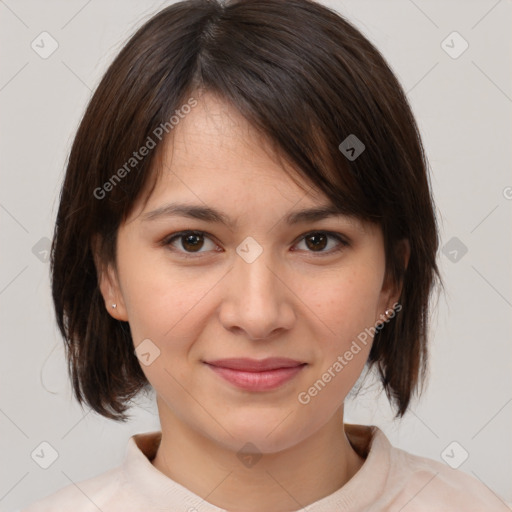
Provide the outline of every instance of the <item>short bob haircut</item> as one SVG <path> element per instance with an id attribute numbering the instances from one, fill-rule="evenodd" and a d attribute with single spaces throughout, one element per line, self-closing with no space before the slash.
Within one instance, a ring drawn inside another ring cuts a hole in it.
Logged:
<path id="1" fill-rule="evenodd" d="M 131 211 L 136 200 L 151 192 L 160 171 L 156 161 L 163 143 L 136 160 L 133 155 L 151 139 L 158 144 L 162 125 L 170 132 L 170 120 L 190 99 L 208 91 L 233 106 L 274 146 L 276 153 L 292 164 L 295 172 L 325 194 L 340 212 L 377 224 L 383 231 L 387 273 L 401 286 L 401 312 L 376 332 L 366 368 L 376 368 L 388 398 L 402 417 L 412 397 L 422 387 L 427 369 L 427 327 L 432 289 L 439 277 L 436 261 L 438 234 L 426 158 L 418 129 L 402 87 L 378 50 L 354 27 L 335 11 L 309 0 L 189 0 L 171 4 L 146 22 L 128 41 L 108 69 L 88 105 L 71 148 L 57 216 L 51 254 L 52 292 L 58 325 L 65 341 L 70 376 L 76 399 L 107 418 L 126 422 L 129 403 L 140 391 L 151 389 L 137 358 L 128 323 L 115 320 L 108 314 L 98 284 L 100 267 L 116 261 L 116 233 Z M 355 159 L 338 147 L 351 134 L 364 143 L 364 151 Z M 409 240 L 410 256 L 407 267 L 399 246 L 402 239 Z"/>

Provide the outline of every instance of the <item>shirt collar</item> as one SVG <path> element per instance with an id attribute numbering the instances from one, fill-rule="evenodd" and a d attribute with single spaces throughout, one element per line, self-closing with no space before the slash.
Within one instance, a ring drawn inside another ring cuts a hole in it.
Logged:
<path id="1" fill-rule="evenodd" d="M 358 472 L 342 487 L 333 493 L 305 507 L 308 512 L 354 511 L 363 509 L 376 501 L 379 495 L 383 492 L 390 465 L 390 455 L 391 445 L 382 431 L 374 426 L 345 424 L 345 432 L 352 446 L 366 460 Z M 227 512 L 215 506 L 168 477 L 155 468 L 151 462 L 155 456 L 161 440 L 161 431 L 154 431 L 133 435 L 128 442 L 122 467 L 123 476 L 134 492 L 136 487 L 142 495 L 141 500 L 159 509 L 166 510 L 170 506 L 185 510 L 197 510 L 197 512 Z"/>

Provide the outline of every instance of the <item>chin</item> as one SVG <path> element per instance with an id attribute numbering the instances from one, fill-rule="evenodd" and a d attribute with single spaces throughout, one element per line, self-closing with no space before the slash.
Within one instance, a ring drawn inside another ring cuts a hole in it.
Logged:
<path id="1" fill-rule="evenodd" d="M 305 425 L 303 421 L 299 421 L 290 413 L 290 409 L 281 408 L 277 411 L 264 412 L 259 408 L 250 413 L 246 411 L 242 414 L 225 415 L 223 424 L 227 425 L 228 433 L 222 429 L 215 429 L 220 436 L 213 439 L 219 444 L 230 450 L 237 452 L 247 443 L 255 445 L 260 453 L 274 453 L 291 448 L 308 436 L 308 430 L 312 434 L 315 430 L 315 425 Z"/>

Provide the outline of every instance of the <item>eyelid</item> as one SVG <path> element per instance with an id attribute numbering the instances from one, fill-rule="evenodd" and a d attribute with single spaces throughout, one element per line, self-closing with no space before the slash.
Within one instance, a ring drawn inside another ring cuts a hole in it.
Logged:
<path id="1" fill-rule="evenodd" d="M 215 237 L 206 231 L 189 229 L 175 232 L 165 237 L 159 244 L 165 247 L 171 247 L 173 242 L 174 241 L 183 237 L 187 235 L 198 235 L 203 237 L 209 239 L 218 246 L 219 245 L 216 241 Z M 172 247 L 171 251 L 177 253 L 186 257 L 196 257 L 202 254 L 207 253 L 211 251 L 188 252 L 173 248 Z"/>
<path id="2" fill-rule="evenodd" d="M 311 235 L 321 233 L 333 238 L 339 242 L 339 246 L 336 248 L 329 251 L 303 251 L 312 255 L 325 256 L 333 254 L 350 245 L 349 240 L 341 233 L 327 230 L 315 229 L 302 234 L 294 240 L 292 247 Z M 159 244 L 166 247 L 172 246 L 172 242 L 181 237 L 192 234 L 198 235 L 209 239 L 217 245 L 216 238 L 208 232 L 201 230 L 188 229 L 172 233 L 164 238 Z M 202 254 L 206 254 L 211 251 L 188 252 L 172 248 L 171 251 L 179 254 L 185 257 L 198 257 Z"/>
<path id="3" fill-rule="evenodd" d="M 311 235 L 320 233 L 328 236 L 335 239 L 339 244 L 339 246 L 335 248 L 328 251 L 304 251 L 310 255 L 324 256 L 328 256 L 334 254 L 338 252 L 344 248 L 350 245 L 349 239 L 341 233 L 327 230 L 317 229 L 315 230 L 311 230 L 305 233 L 300 235 L 293 244 L 295 246 L 306 238 Z"/>
<path id="4" fill-rule="evenodd" d="M 339 240 L 339 241 L 348 245 L 349 241 L 346 236 L 339 232 L 322 229 L 315 229 L 304 233 L 299 236 L 294 243 L 295 244 L 298 242 L 311 235 L 319 233 L 327 235 Z"/>

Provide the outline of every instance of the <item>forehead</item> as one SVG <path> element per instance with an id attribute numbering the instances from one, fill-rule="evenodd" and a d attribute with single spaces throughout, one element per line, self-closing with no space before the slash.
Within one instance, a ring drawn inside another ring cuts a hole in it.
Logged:
<path id="1" fill-rule="evenodd" d="M 144 203 L 139 202 L 137 214 L 142 213 L 172 194 L 193 199 L 197 202 L 222 204 L 223 199 L 237 197 L 242 201 L 258 196 L 279 201 L 290 206 L 300 201 L 302 207 L 330 203 L 324 194 L 310 181 L 300 175 L 273 143 L 253 126 L 231 105 L 209 93 L 201 96 L 194 108 L 184 116 L 163 141 L 154 162 L 154 178 L 151 190 L 146 194 Z"/>
<path id="2" fill-rule="evenodd" d="M 162 151 L 162 163 L 172 170 L 201 169 L 207 178 L 210 170 L 215 172 L 215 177 L 225 177 L 224 169 L 240 180 L 256 180 L 271 179 L 285 183 L 290 181 L 286 171 L 294 173 L 293 167 L 282 158 L 275 143 L 273 143 L 252 125 L 231 105 L 213 95 L 206 93 L 198 102 L 197 106 L 185 117 L 171 134 Z M 312 186 L 302 182 L 303 186 L 308 189 Z"/>
<path id="3" fill-rule="evenodd" d="M 195 107 L 180 120 L 158 148 L 153 171 L 153 179 L 148 179 L 149 184 L 136 202 L 126 222 L 138 220 L 142 222 L 155 217 L 162 219 L 181 216 L 222 223 L 231 229 L 257 224 L 263 226 L 290 225 L 336 218 L 364 233 L 374 232 L 375 225 L 357 215 L 348 215 L 343 205 L 334 204 L 312 180 L 304 176 L 283 152 L 276 143 L 256 129 L 236 108 L 213 94 L 206 93 L 200 96 Z"/>

